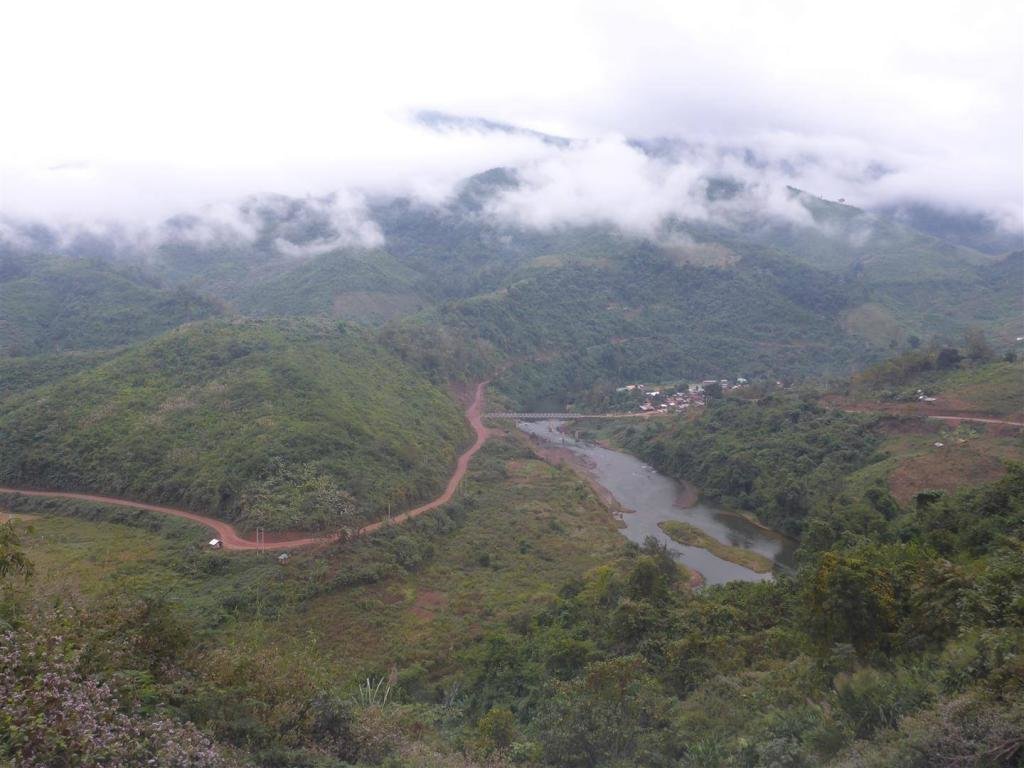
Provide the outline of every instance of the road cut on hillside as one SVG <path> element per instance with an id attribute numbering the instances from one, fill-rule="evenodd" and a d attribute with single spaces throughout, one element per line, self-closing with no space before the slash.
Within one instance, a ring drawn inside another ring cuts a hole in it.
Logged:
<path id="1" fill-rule="evenodd" d="M 200 524 L 214 531 L 224 548 L 230 550 L 282 550 L 330 543 L 338 540 L 340 534 L 287 538 L 276 538 L 260 542 L 242 536 L 227 522 L 178 508 L 95 494 L 5 487 L 0 486 L 0 492 L 36 497 L 71 499 L 144 510 L 186 519 Z M 476 385 L 473 399 L 466 410 L 466 417 L 473 429 L 475 437 L 471 446 L 459 456 L 456 466 L 443 493 L 432 501 L 390 518 L 366 525 L 356 531 L 357 536 L 372 533 L 390 525 L 401 524 L 450 502 L 465 476 L 471 459 L 484 445 L 488 437 L 488 431 L 482 420 L 484 395 L 487 382 L 481 382 Z"/>

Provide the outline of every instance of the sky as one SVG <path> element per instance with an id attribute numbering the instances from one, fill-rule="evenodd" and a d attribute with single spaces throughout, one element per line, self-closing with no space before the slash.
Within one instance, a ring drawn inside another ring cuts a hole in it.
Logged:
<path id="1" fill-rule="evenodd" d="M 3 4 L 0 14 L 0 215 L 68 221 L 150 221 L 255 194 L 322 195 L 336 191 L 350 209 L 366 194 L 411 194 L 431 203 L 441 201 L 463 177 L 501 164 L 522 168 L 525 189 L 498 202 L 494 211 L 536 226 L 606 219 L 643 231 L 667 214 L 707 215 L 696 203 L 705 174 L 724 170 L 719 147 L 749 146 L 774 162 L 748 179 L 762 204 L 771 205 L 786 183 L 869 207 L 916 199 L 955 210 L 982 211 L 1013 229 L 1021 226 L 1024 113 L 1024 3 L 995 0 L 980 2 L 796 2 L 556 2 L 311 2 L 34 2 Z M 555 148 L 525 136 L 467 131 L 431 131 L 409 118 L 421 108 L 483 117 L 578 139 L 568 150 Z M 645 157 L 625 140 L 660 136 L 681 137 L 702 148 L 670 162 Z"/>

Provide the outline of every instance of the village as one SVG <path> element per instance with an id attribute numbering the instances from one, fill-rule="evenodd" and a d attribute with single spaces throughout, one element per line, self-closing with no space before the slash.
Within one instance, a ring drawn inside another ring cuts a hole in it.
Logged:
<path id="1" fill-rule="evenodd" d="M 703 407 L 711 397 L 719 397 L 725 392 L 741 389 L 749 385 L 748 379 L 738 376 L 735 380 L 724 379 L 704 380 L 700 382 L 666 387 L 650 386 L 643 384 L 629 384 L 616 389 L 617 394 L 631 396 L 637 404 L 632 408 L 641 412 L 656 413 L 683 412 L 693 408 Z"/>

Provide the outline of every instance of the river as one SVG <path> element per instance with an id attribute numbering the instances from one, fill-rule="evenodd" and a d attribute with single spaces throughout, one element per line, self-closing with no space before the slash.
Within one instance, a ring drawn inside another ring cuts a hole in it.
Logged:
<path id="1" fill-rule="evenodd" d="M 787 570 L 793 568 L 796 543 L 782 535 L 755 525 L 740 515 L 701 503 L 682 509 L 677 502 L 683 490 L 678 482 L 659 473 L 634 456 L 576 439 L 559 431 L 565 421 L 518 422 L 519 429 L 554 446 L 563 447 L 583 457 L 591 468 L 591 474 L 628 512 L 623 515 L 623 535 L 641 545 L 649 535 L 664 543 L 677 560 L 702 574 L 706 584 L 718 584 L 736 580 L 759 581 L 773 578 L 771 573 L 762 574 L 722 559 L 701 548 L 678 544 L 662 531 L 658 522 L 676 520 L 692 524 L 723 543 L 752 550 L 772 560 L 777 569 Z"/>

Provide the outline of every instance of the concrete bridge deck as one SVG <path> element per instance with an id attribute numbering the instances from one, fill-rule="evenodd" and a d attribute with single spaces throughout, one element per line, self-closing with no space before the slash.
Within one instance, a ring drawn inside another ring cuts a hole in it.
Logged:
<path id="1" fill-rule="evenodd" d="M 539 420 L 554 419 L 567 420 L 590 419 L 613 419 L 633 417 L 647 415 L 643 413 L 613 413 L 599 414 L 556 412 L 491 412 L 483 414 L 485 418 L 525 420 Z"/>

